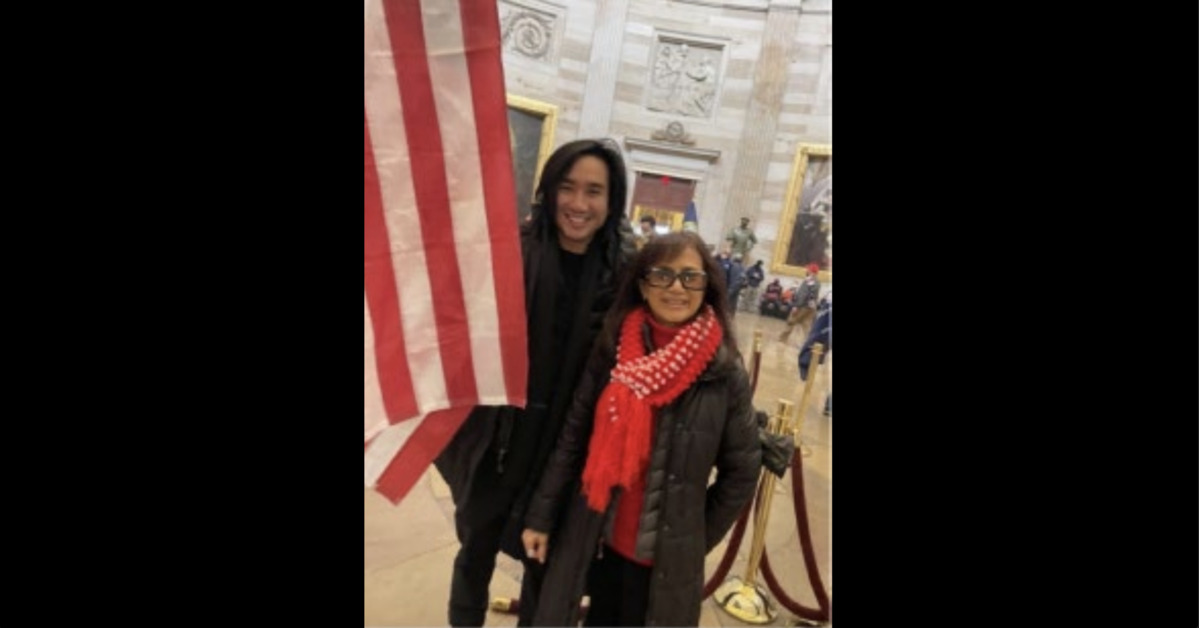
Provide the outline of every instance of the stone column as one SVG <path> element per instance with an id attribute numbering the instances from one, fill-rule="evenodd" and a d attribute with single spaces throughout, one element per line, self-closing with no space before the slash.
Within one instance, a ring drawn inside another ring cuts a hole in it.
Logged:
<path id="1" fill-rule="evenodd" d="M 721 233 L 721 241 L 729 229 L 739 225 L 741 217 L 748 216 L 759 241 L 750 254 L 751 258 L 770 260 L 772 243 L 775 238 L 764 238 L 758 223 L 761 196 L 775 143 L 779 117 L 788 75 L 789 54 L 797 44 L 797 34 L 800 20 L 799 1 L 781 2 L 775 0 L 769 4 L 760 55 L 755 66 L 750 102 L 745 118 L 746 122 L 739 144 L 736 164 L 732 178 Z"/>
<path id="2" fill-rule="evenodd" d="M 612 108 L 615 102 L 616 85 L 629 0 L 598 0 L 594 22 L 595 26 L 587 75 L 580 111 L 579 137 L 601 137 L 609 135 Z"/>

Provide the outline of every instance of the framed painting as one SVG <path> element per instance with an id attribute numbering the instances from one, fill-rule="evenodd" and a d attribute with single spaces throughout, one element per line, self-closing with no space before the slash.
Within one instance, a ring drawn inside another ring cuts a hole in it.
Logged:
<path id="1" fill-rule="evenodd" d="M 553 150 L 558 106 L 518 96 L 507 94 L 509 128 L 516 188 L 518 221 L 523 222 L 528 218 L 542 167 Z"/>
<path id="2" fill-rule="evenodd" d="M 822 282 L 830 282 L 832 275 L 832 145 L 798 144 L 787 190 L 771 267 L 771 272 L 803 278 L 810 263 L 819 266 L 818 279 Z"/>

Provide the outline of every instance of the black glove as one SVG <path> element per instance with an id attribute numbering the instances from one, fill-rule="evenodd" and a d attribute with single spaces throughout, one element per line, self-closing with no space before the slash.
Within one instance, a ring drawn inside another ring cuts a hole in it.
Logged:
<path id="1" fill-rule="evenodd" d="M 791 464 L 795 449 L 793 436 L 786 434 L 771 434 L 766 430 L 767 416 L 765 412 L 756 411 L 755 415 L 759 428 L 759 438 L 762 449 L 762 465 L 781 479 Z"/>

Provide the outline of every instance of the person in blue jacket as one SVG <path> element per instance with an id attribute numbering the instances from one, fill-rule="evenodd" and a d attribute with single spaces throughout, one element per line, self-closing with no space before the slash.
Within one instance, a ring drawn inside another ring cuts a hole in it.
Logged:
<path id="1" fill-rule="evenodd" d="M 810 332 L 802 345 L 798 359 L 798 365 L 801 379 L 806 381 L 808 368 L 811 362 L 812 345 L 818 342 L 823 345 L 823 351 L 819 359 L 819 364 L 823 364 L 826 357 L 831 351 L 831 309 L 832 295 L 831 291 L 820 300 L 817 309 L 817 313 Z M 824 416 L 831 416 L 831 391 L 827 398 L 823 412 Z"/>

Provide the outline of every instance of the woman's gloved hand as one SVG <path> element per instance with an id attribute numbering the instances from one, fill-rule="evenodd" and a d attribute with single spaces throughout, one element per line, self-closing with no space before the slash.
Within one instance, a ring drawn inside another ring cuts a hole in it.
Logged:
<path id="1" fill-rule="evenodd" d="M 766 428 L 768 418 L 765 412 L 756 410 L 755 417 L 759 427 L 759 438 L 762 449 L 762 465 L 781 479 L 785 474 L 786 470 L 790 467 L 795 448 L 793 436 L 786 434 L 770 434 Z"/>

